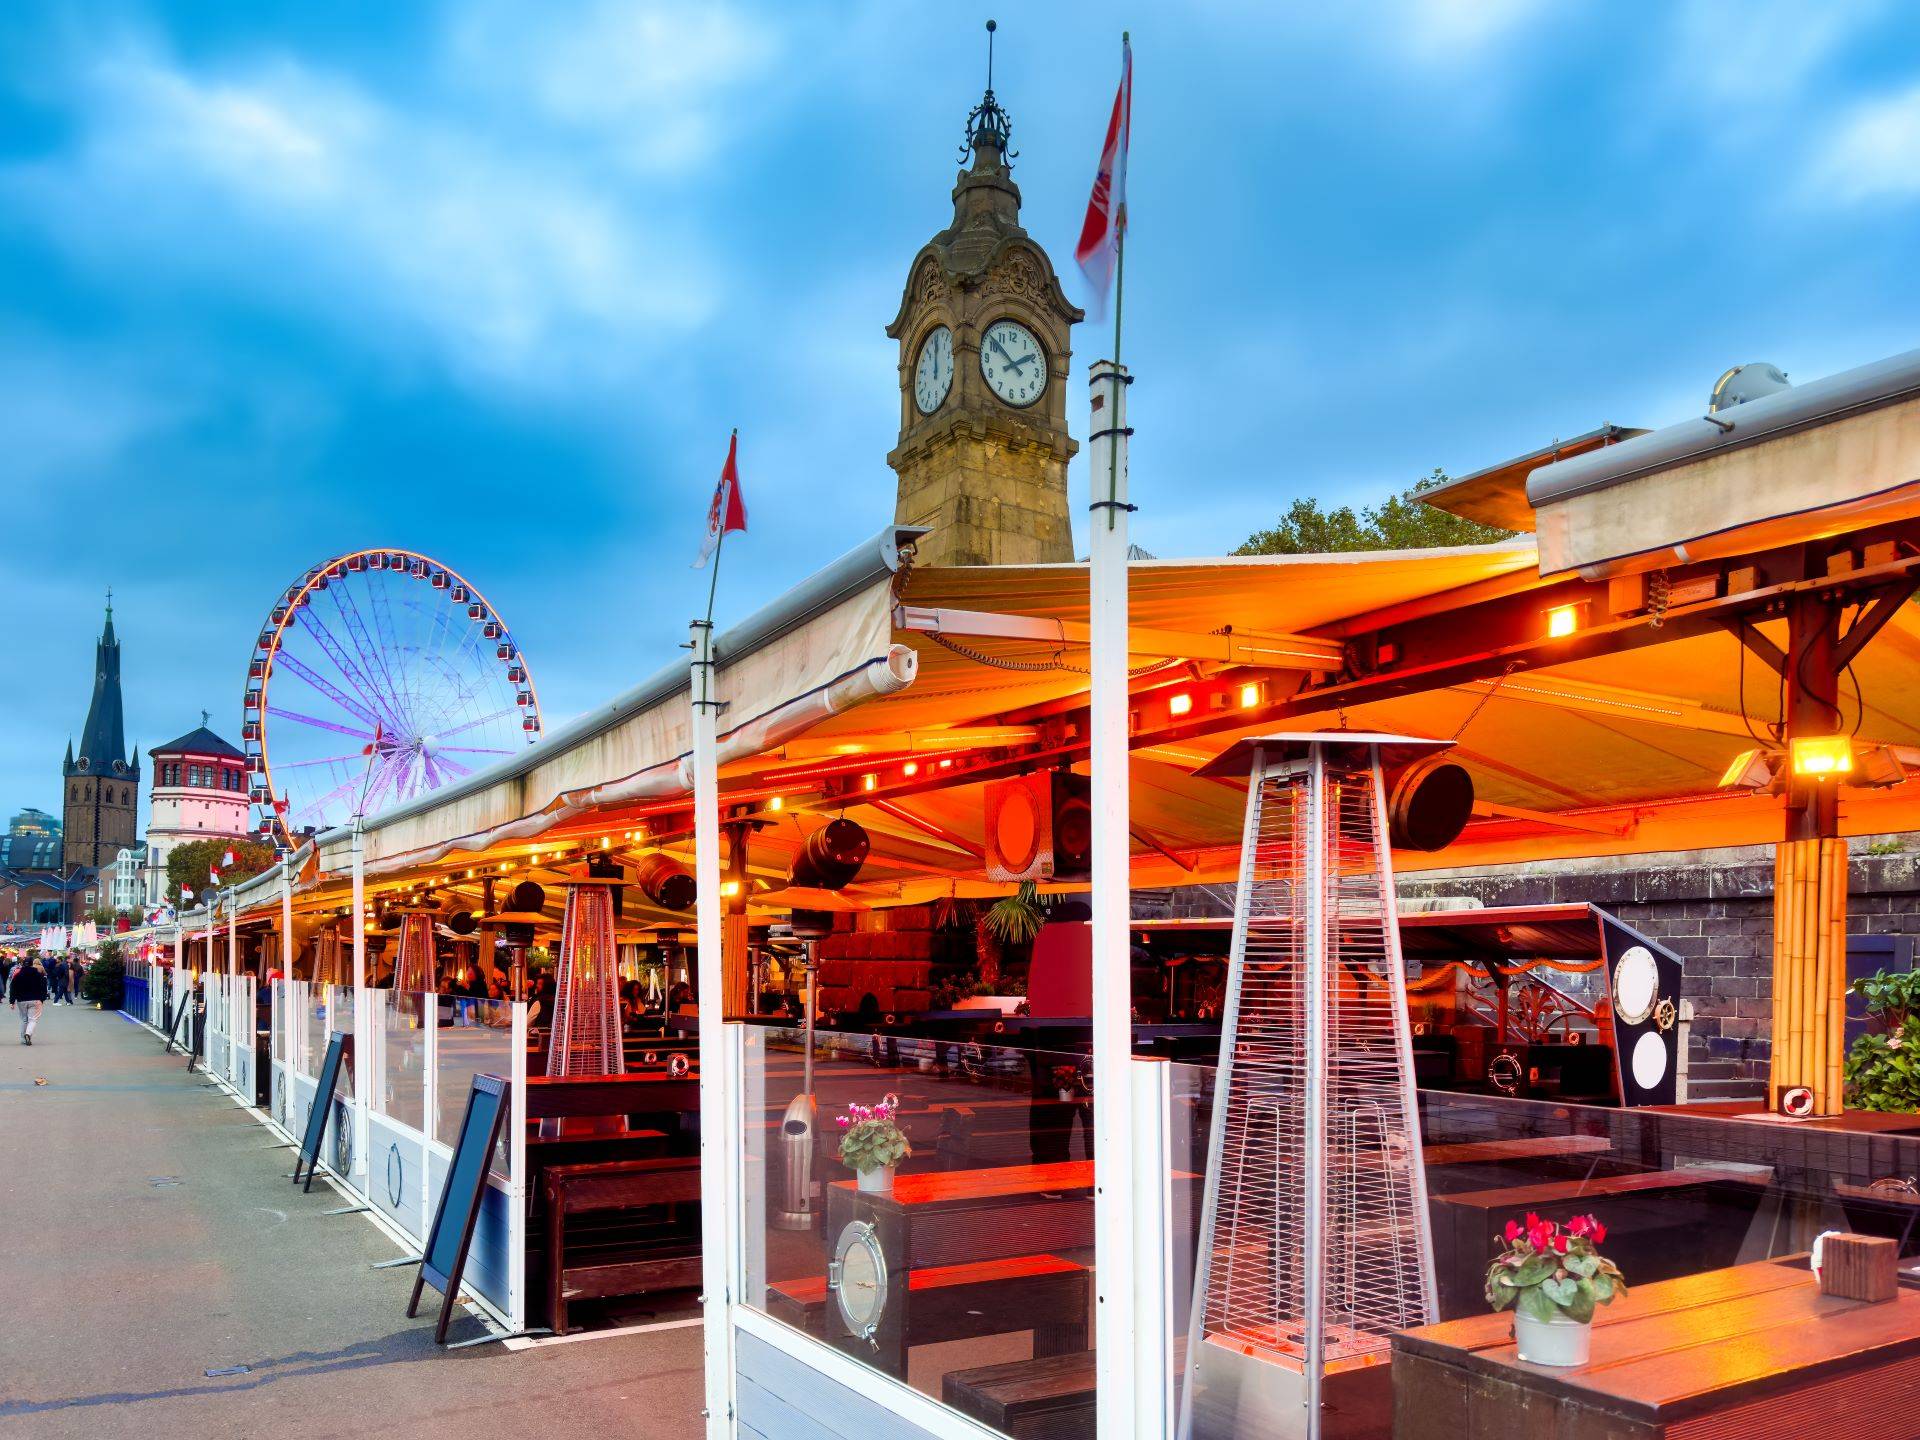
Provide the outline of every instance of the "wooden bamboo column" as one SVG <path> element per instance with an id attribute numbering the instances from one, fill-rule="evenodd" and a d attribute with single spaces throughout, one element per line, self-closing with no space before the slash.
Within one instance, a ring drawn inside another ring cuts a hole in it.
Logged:
<path id="1" fill-rule="evenodd" d="M 1846 974 L 1847 852 L 1845 839 L 1831 837 L 1783 841 L 1777 846 L 1773 961 L 1772 1050 L 1770 1101 L 1776 1106 L 1785 1090 L 1803 1085 L 1814 1093 L 1816 1115 L 1836 1115 L 1842 1111 Z"/>

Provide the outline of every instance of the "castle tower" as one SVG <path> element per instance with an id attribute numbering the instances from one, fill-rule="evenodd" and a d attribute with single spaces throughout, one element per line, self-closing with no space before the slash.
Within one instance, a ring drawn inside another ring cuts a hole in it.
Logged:
<path id="1" fill-rule="evenodd" d="M 125 743 L 120 674 L 120 647 L 115 635 L 109 592 L 104 629 L 97 643 L 95 683 L 77 756 L 70 741 L 63 767 L 63 860 L 66 868 L 82 867 L 102 872 L 113 864 L 120 850 L 136 844 L 139 771 L 137 757 L 129 755 Z"/>
<path id="2" fill-rule="evenodd" d="M 1019 224 L 1020 191 L 1011 178 L 1010 120 L 991 90 L 991 56 L 986 94 L 969 116 L 962 170 L 953 189 L 953 222 L 924 246 L 911 264 L 899 311 L 886 333 L 900 343 L 901 435 L 887 462 L 898 475 L 896 523 L 932 526 L 919 549 L 920 563 L 970 565 L 1070 562 L 1073 557 L 1067 490 L 1068 464 L 1078 445 L 1069 435 L 1065 411 L 1072 325 L 1084 317 L 1066 298 L 1047 254 Z"/>

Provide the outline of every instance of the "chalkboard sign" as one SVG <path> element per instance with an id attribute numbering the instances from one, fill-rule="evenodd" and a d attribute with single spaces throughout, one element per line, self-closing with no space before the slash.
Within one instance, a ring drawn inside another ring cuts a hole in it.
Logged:
<path id="1" fill-rule="evenodd" d="M 435 1342 L 443 1345 L 476 1227 L 490 1164 L 508 1109 L 509 1081 L 497 1075 L 475 1074 L 465 1114 L 456 1142 L 449 1171 L 427 1237 L 407 1316 L 415 1316 L 423 1287 L 430 1282 L 443 1293 L 443 1300 L 435 1331 Z"/>
<path id="2" fill-rule="evenodd" d="M 352 1054 L 352 1035 L 336 1030 L 332 1035 L 321 1067 L 305 1133 L 292 1177 L 298 1183 L 301 1178 L 301 1166 L 305 1164 L 307 1172 L 303 1189 L 309 1191 L 316 1171 L 327 1120 L 331 1111 L 341 1069 Z"/>

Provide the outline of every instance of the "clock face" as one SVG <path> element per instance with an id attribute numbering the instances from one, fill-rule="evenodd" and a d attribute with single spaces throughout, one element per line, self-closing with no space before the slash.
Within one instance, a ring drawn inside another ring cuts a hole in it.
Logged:
<path id="1" fill-rule="evenodd" d="M 1047 384 L 1047 360 L 1038 340 L 1026 327 L 1012 320 L 1002 320 L 991 325 L 982 337 L 980 359 L 983 376 L 996 395 L 1011 406 L 1026 407 L 1040 398 Z"/>
<path id="2" fill-rule="evenodd" d="M 952 334 L 949 328 L 943 325 L 932 330 L 922 343 L 915 369 L 914 395 L 917 406 L 923 414 L 932 414 L 945 401 L 951 389 L 954 375 Z"/>
<path id="3" fill-rule="evenodd" d="M 835 1293 L 842 1318 L 851 1334 L 871 1340 L 878 1327 L 885 1308 L 888 1288 L 888 1274 L 885 1256 L 873 1227 L 865 1221 L 853 1221 L 843 1230 L 836 1248 L 838 1275 Z"/>

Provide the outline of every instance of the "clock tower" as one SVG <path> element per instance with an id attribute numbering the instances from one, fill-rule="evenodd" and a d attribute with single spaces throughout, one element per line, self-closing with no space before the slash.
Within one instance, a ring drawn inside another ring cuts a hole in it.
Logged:
<path id="1" fill-rule="evenodd" d="M 970 114 L 950 226 L 933 237 L 912 262 L 899 311 L 885 333 L 899 342 L 900 440 L 887 459 L 898 476 L 896 523 L 932 527 L 919 546 L 920 563 L 943 565 L 1060 563 L 1073 560 L 1067 489 L 1068 462 L 1078 447 L 1068 432 L 1065 411 L 1072 325 L 1084 317 L 1063 292 L 1047 254 L 1019 224 L 1020 191 L 1011 178 L 1010 121 L 991 89 L 991 61 L 985 98 Z"/>

